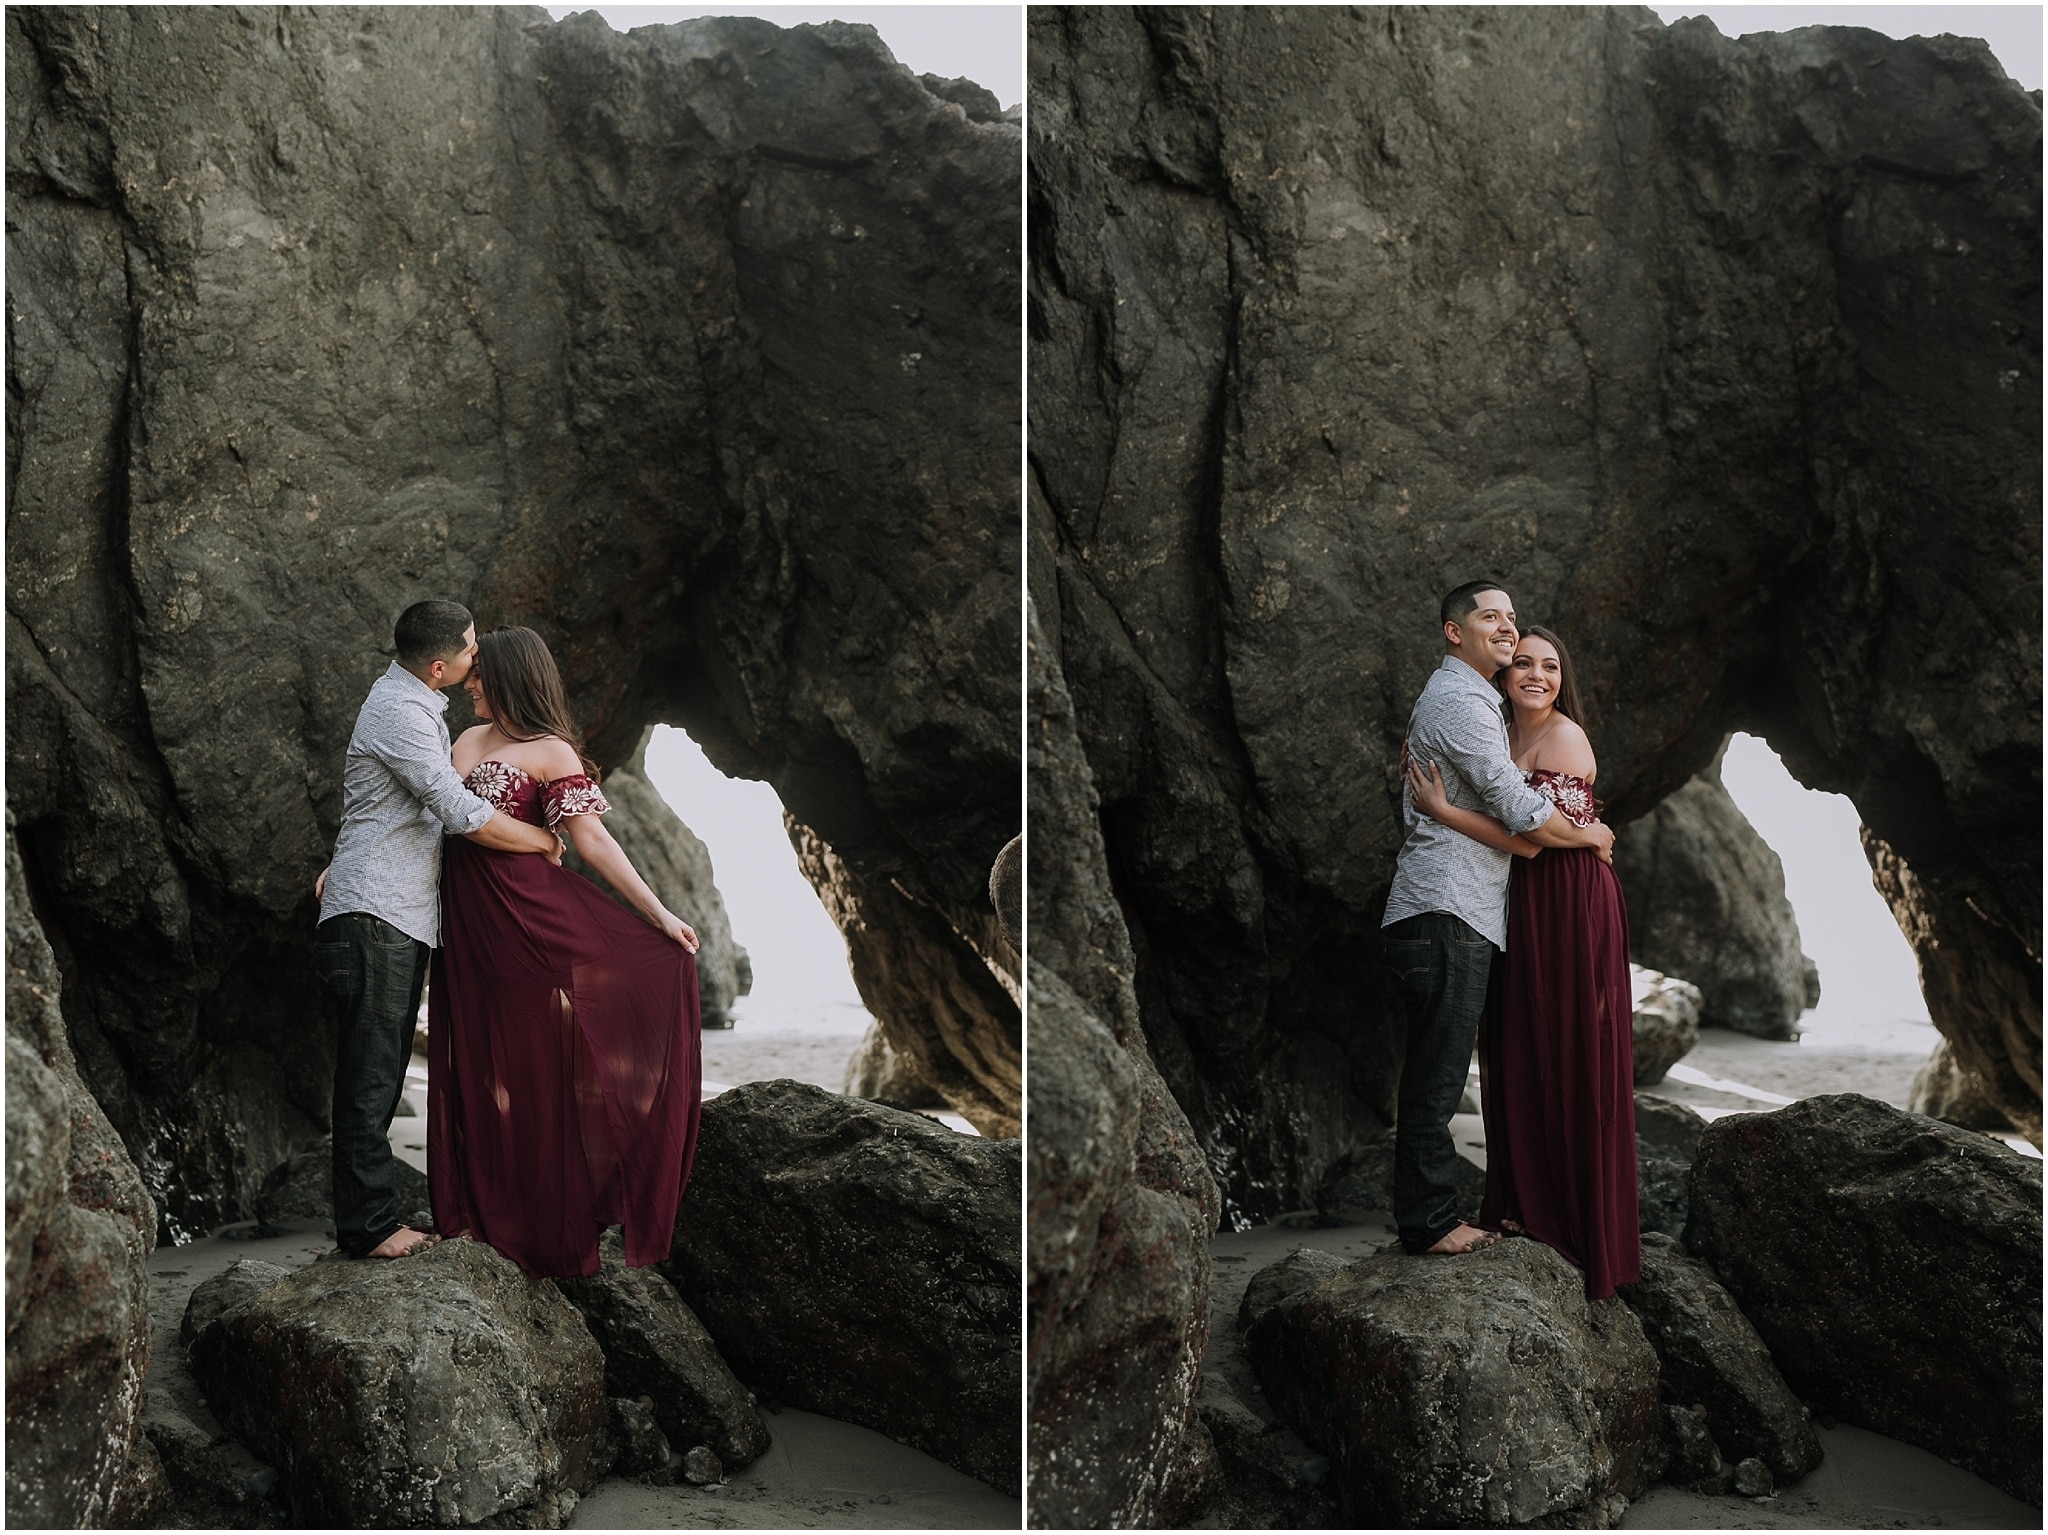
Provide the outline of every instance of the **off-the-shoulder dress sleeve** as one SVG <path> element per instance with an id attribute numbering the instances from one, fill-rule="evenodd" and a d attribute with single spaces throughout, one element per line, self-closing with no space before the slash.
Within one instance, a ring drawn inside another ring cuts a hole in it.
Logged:
<path id="1" fill-rule="evenodd" d="M 595 782 L 586 774 L 574 774 L 554 779 L 545 786 L 543 793 L 543 806 L 546 823 L 550 829 L 556 829 L 564 818 L 581 815 L 603 815 L 612 808 Z"/>

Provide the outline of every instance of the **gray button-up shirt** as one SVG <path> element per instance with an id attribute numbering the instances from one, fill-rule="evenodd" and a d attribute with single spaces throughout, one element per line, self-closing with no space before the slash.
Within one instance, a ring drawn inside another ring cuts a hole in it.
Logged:
<path id="1" fill-rule="evenodd" d="M 357 911 L 378 916 L 416 940 L 439 946 L 441 844 L 444 834 L 466 834 L 483 828 L 494 812 L 490 803 L 467 789 L 452 767 L 450 739 L 445 719 L 448 698 L 394 662 L 373 685 L 361 709 L 348 746 L 343 784 L 343 817 L 322 900 L 320 920 Z"/>
<path id="2" fill-rule="evenodd" d="M 1410 717 L 1408 748 L 1413 761 L 1438 765 L 1452 804 L 1496 818 L 1515 835 L 1547 822 L 1555 807 L 1529 784 L 1511 758 L 1501 695 L 1470 664 L 1448 654 L 1425 686 Z M 1403 810 L 1407 828 L 1382 926 L 1427 911 L 1457 916 L 1503 951 L 1506 945 L 1508 883 L 1513 855 L 1484 845 L 1418 812 L 1404 783 Z"/>

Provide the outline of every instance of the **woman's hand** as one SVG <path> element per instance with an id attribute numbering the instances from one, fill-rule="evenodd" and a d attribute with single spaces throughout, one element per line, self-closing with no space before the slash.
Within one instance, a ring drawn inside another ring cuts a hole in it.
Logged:
<path id="1" fill-rule="evenodd" d="M 1443 820 L 1442 811 L 1450 805 L 1447 789 L 1436 764 L 1432 763 L 1426 765 L 1410 760 L 1407 770 L 1409 786 L 1414 804 L 1417 810 L 1433 819 Z"/>
<path id="2" fill-rule="evenodd" d="M 664 910 L 657 919 L 657 925 L 665 936 L 679 943 L 692 955 L 698 953 L 700 941 L 694 929 L 675 915 Z"/>

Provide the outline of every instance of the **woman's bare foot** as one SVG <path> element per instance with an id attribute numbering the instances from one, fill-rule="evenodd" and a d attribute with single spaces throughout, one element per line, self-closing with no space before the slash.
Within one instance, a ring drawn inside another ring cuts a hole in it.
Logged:
<path id="1" fill-rule="evenodd" d="M 405 1226 L 401 1226 L 365 1256 L 374 1259 L 397 1259 L 417 1253 L 437 1244 L 441 1239 L 437 1236 Z"/>
<path id="2" fill-rule="evenodd" d="M 1431 1255 L 1463 1255 L 1491 1245 L 1501 1240 L 1499 1233 L 1486 1230 L 1461 1222 L 1425 1252 Z"/>

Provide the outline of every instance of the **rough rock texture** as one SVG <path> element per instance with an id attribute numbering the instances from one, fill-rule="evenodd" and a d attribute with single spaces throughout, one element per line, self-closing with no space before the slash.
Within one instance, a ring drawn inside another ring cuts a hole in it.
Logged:
<path id="1" fill-rule="evenodd" d="M 1668 1458 L 1664 1478 L 1672 1484 L 1697 1490 L 1721 1490 L 1730 1473 L 1710 1431 L 1706 1410 L 1701 1406 L 1681 1406 L 1666 1402 L 1663 1409 Z"/>
<path id="2" fill-rule="evenodd" d="M 904 1109 L 948 1108 L 950 1101 L 924 1080 L 911 1058 L 892 1049 L 880 1023 L 872 1024 L 849 1060 L 842 1089 L 847 1095 Z"/>
<path id="3" fill-rule="evenodd" d="M 946 944 L 966 926 L 918 900 L 898 881 L 864 879 L 804 826 L 785 818 L 799 866 L 846 939 L 850 971 L 861 996 L 892 1050 L 907 1059 L 914 1073 L 987 1137 L 1008 1139 L 1021 1133 L 1021 1025 L 1014 952 L 1007 954 L 987 898 L 971 926 L 976 950 L 986 962 L 960 963 Z"/>
<path id="4" fill-rule="evenodd" d="M 1027 1209 L 1029 1337 L 1028 1523 L 1035 1527 L 1137 1527 L 1161 1518 L 1162 1495 L 1194 1422 L 1194 1396 L 1209 1329 L 1209 1248 L 1220 1214 L 1217 1188 L 1185 1115 L 1153 1065 L 1139 1017 L 1131 942 L 1105 860 L 1094 782 L 1075 729 L 1072 701 L 1040 623 L 1042 590 L 1028 597 L 1029 942 L 1031 1135 Z M 1050 549 L 1041 547 L 1030 561 L 1035 581 L 1050 586 Z"/>
<path id="5" fill-rule="evenodd" d="M 1937 1021 L 2003 1104 L 2039 1113 L 2040 111 L 1977 43 L 1821 28 L 1730 41 L 1699 17 L 1666 28 L 1642 8 L 1042 8 L 1030 18 L 1030 418 L 1033 539 L 1054 567 L 1037 604 L 1087 752 L 1150 1050 L 1238 1211 L 1261 1216 L 1303 1205 L 1323 1168 L 1391 1118 L 1399 1013 L 1378 974 L 1376 929 L 1398 842 L 1396 756 L 1411 703 L 1440 653 L 1438 596 L 1481 571 L 1505 580 L 1520 612 L 1565 634 L 1591 704 L 1602 794 L 1621 833 L 1708 767 L 1730 730 L 1762 734 L 1805 784 L 1846 794 L 1916 880 L 1915 919 Z"/>
<path id="6" fill-rule="evenodd" d="M 1818 969 L 1802 952 L 1796 919 L 1786 898 L 1782 863 L 1742 814 L 1721 783 L 1720 758 L 1629 827 L 1626 837 L 1617 837 L 1614 866 L 1626 896 L 1632 959 L 1642 966 L 1686 977 L 1701 993 L 1698 1023 L 1773 1039 L 1797 1039 L 1797 1018 L 1820 1001 Z"/>
<path id="7" fill-rule="evenodd" d="M 737 1467 L 753 1461 L 769 1447 L 770 1433 L 751 1395 L 727 1367 L 708 1332 L 665 1277 L 653 1268 L 627 1268 L 618 1232 L 608 1230 L 600 1245 L 602 1268 L 594 1277 L 555 1280 L 557 1287 L 580 1312 L 604 1355 L 607 1391 L 616 1397 L 651 1399 L 655 1416 L 670 1443 L 680 1448 L 708 1444 L 726 1465 Z"/>
<path id="8" fill-rule="evenodd" d="M 715 885 L 710 854 L 700 839 L 680 820 L 643 775 L 646 738 L 645 733 L 629 760 L 603 773 L 601 787 L 612 808 L 603 822 L 637 871 L 669 908 L 693 926 L 701 942 L 697 957 L 701 1013 L 704 1027 L 728 1026 L 734 1002 L 751 991 L 753 975 L 747 951 L 734 942 L 724 903 Z M 638 915 L 639 913 L 570 848 L 563 861 Z"/>
<path id="9" fill-rule="evenodd" d="M 1526 1526 L 1536 1521 L 1611 1528 L 1628 1500 L 1648 1489 L 1663 1467 L 1657 1360 L 1634 1314 L 1617 1303 L 1588 1303 L 1579 1271 L 1541 1243 L 1511 1240 L 1454 1263 L 1383 1252 L 1270 1302 L 1249 1325 L 1246 1345 L 1269 1402 L 1307 1441 L 1329 1454 L 1346 1521 L 1360 1527 Z"/>
<path id="10" fill-rule="evenodd" d="M 179 1327 L 179 1341 L 189 1350 L 200 1332 L 231 1308 L 273 1286 L 292 1272 L 289 1268 L 259 1259 L 239 1258 L 228 1268 L 195 1286 L 189 1296 Z"/>
<path id="11" fill-rule="evenodd" d="M 1966 1129 L 2009 1130 L 2010 1122 L 1992 1101 L 1977 1078 L 1956 1060 L 1953 1045 L 1945 1038 L 1938 1043 L 1912 1083 L 1908 1108 Z"/>
<path id="12" fill-rule="evenodd" d="M 2041 1496 L 2042 1165 L 1990 1139 L 1853 1094 L 1810 1098 L 1773 1113 L 1730 1115 L 1711 1123 L 1700 1140 L 1684 1246 L 1712 1267 L 1763 1339 L 1784 1378 L 1801 1397 L 1843 1420 L 1926 1448 L 2025 1500 Z"/>
<path id="13" fill-rule="evenodd" d="M 1689 1106 L 1640 1091 L 1634 1097 L 1639 1187 L 1639 1227 L 1644 1233 L 1659 1232 L 1675 1237 L 1681 1234 L 1689 1211 L 1692 1162 L 1707 1121 Z"/>
<path id="14" fill-rule="evenodd" d="M 608 1398 L 607 1408 L 613 1455 L 610 1472 L 623 1475 L 657 1477 L 665 1472 L 672 1483 L 674 1452 L 647 1399 Z"/>
<path id="15" fill-rule="evenodd" d="M 793 1080 L 743 1084 L 706 1102 L 693 1174 L 678 1213 L 672 1257 L 663 1266 L 742 1382 L 784 1401 L 876 1429 L 1008 1492 L 1019 1490 L 1020 1335 L 1020 1146 L 958 1133 L 924 1116 L 859 1102 Z"/>
<path id="16" fill-rule="evenodd" d="M 605 1361 L 577 1312 L 547 1281 L 531 1280 L 485 1245 L 453 1240 L 399 1262 L 333 1260 L 309 1265 L 229 1306 L 196 1333 L 192 1366 L 212 1410 L 228 1432 L 279 1469 L 283 1493 L 300 1523 L 342 1526 L 446 1526 L 491 1521 L 558 1528 L 597 1479 L 606 1435 Z"/>
<path id="17" fill-rule="evenodd" d="M 1021 834 L 1004 845 L 991 870 L 989 886 L 990 902 L 995 909 L 1002 938 L 1014 950 L 1021 949 L 1023 941 L 1023 839 Z"/>
<path id="18" fill-rule="evenodd" d="M 305 1219 L 333 1223 L 333 1170 L 331 1136 L 316 1145 L 293 1156 L 278 1165 L 263 1180 L 252 1202 L 257 1219 L 271 1224 Z M 396 1202 L 400 1220 L 407 1220 L 417 1212 L 432 1209 L 427 1176 L 402 1159 L 394 1157 Z"/>
<path id="19" fill-rule="evenodd" d="M 1329 1457 L 1308 1452 L 1286 1425 L 1269 1425 L 1205 1370 L 1199 1385 L 1196 1402 L 1197 1418 L 1212 1447 L 1218 1475 L 1203 1527 L 1233 1529 L 1302 1529 L 1339 1527 L 1336 1489 L 1331 1485 Z M 1162 1527 L 1190 1527 L 1187 1521 L 1175 1521 Z"/>
<path id="20" fill-rule="evenodd" d="M 81 1077 L 59 1005 L 62 982 L 30 897 L 9 813 L 6 840 L 6 1522 L 13 1527 L 94 1527 L 112 1523 L 129 1480 L 148 1479 L 154 1463 L 145 1450 L 129 1473 L 150 1352 L 147 1259 L 155 1244 L 156 1213 L 133 1162 Z M 146 1490 L 138 1488 L 127 1499 L 131 1512 Z"/>
<path id="21" fill-rule="evenodd" d="M 1632 980 L 1635 993 L 1632 1012 L 1633 1082 L 1638 1089 L 1661 1081 L 1672 1067 L 1697 1044 L 1702 1001 L 1701 991 L 1690 983 L 1632 964 Z"/>
<path id="22" fill-rule="evenodd" d="M 1680 1242 L 1660 1233 L 1645 1233 L 1642 1245 L 1642 1281 L 1618 1292 L 1639 1319 L 1661 1365 L 1661 1392 L 1669 1403 L 1704 1407 L 1713 1440 L 1724 1458 L 1735 1461 L 1760 1458 L 1780 1480 L 1794 1480 L 1817 1467 L 1823 1451 L 1806 1408 L 1785 1383 L 1758 1334 L 1732 1298 L 1705 1266 L 1691 1259 Z"/>
<path id="23" fill-rule="evenodd" d="M 463 599 L 485 624 L 530 622 L 550 640 L 598 763 L 620 765 L 652 722 L 683 725 L 723 771 L 763 779 L 846 867 L 917 902 L 929 968 L 987 975 L 977 942 L 990 863 L 1019 826 L 1017 394 L 1020 132 L 935 96 L 863 27 L 710 18 L 616 34 L 591 12 L 558 24 L 522 8 L 123 9 L 45 7 L 8 12 L 8 793 L 60 968 L 80 1065 L 178 1234 L 244 1213 L 261 1175 L 325 1128 L 330 1063 L 311 975 L 312 882 L 336 830 L 344 741 L 401 607 L 429 594 Z"/>

